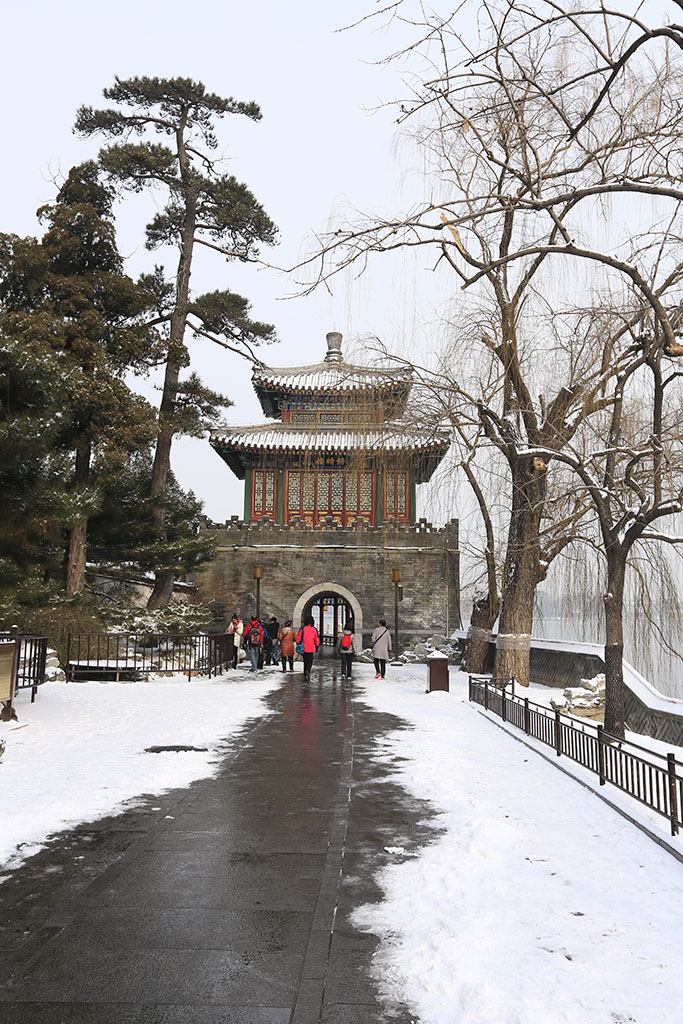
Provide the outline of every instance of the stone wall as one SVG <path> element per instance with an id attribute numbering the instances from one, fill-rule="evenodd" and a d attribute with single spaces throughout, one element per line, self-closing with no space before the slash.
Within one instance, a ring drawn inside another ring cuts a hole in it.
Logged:
<path id="1" fill-rule="evenodd" d="M 434 528 L 423 519 L 413 526 L 390 523 L 374 529 L 361 520 L 351 528 L 342 529 L 331 519 L 316 529 L 297 521 L 284 526 L 266 520 L 249 524 L 235 518 L 218 525 L 203 517 L 200 530 L 217 536 L 217 557 L 195 575 L 199 599 L 216 607 L 216 628 L 222 628 L 234 610 L 246 617 L 255 610 L 256 596 L 253 566 L 262 565 L 261 614 L 294 619 L 298 609 L 313 593 L 332 590 L 347 598 L 357 612 L 356 632 L 361 618 L 364 646 L 379 618 L 385 618 L 393 633 L 394 601 L 392 569 L 397 566 L 401 571 L 404 599 L 399 605 L 399 631 L 401 648 L 429 635 L 460 627 L 458 524 L 455 519 L 442 528 Z"/>

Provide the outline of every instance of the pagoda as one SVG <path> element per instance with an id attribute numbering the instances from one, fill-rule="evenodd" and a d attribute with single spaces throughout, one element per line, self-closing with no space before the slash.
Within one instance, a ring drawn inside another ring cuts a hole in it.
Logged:
<path id="1" fill-rule="evenodd" d="M 215 557 L 197 570 L 197 598 L 214 608 L 215 629 L 224 628 L 233 610 L 243 617 L 257 612 L 298 623 L 311 614 L 326 645 L 334 645 L 345 624 L 352 624 L 358 641 L 365 646 L 379 618 L 398 620 L 399 581 L 404 590 L 400 614 L 401 644 L 460 626 L 458 522 L 454 519 L 439 529 L 416 517 L 416 486 L 430 479 L 449 447 L 449 431 L 421 424 L 410 399 L 415 376 L 411 366 L 388 361 L 377 367 L 356 365 L 343 359 L 341 333 L 327 334 L 327 351 L 321 363 L 283 369 L 256 364 L 251 379 L 267 421 L 251 426 L 226 426 L 211 432 L 210 445 L 245 485 L 244 514 L 217 524 L 202 516 L 200 530 L 215 538 Z"/>
<path id="2" fill-rule="evenodd" d="M 449 447 L 449 438 L 442 430 L 422 430 L 405 417 L 413 380 L 412 367 L 395 364 L 376 368 L 346 363 L 342 353 L 342 334 L 333 331 L 327 335 L 327 353 L 320 364 L 278 369 L 258 364 L 251 379 L 265 415 L 275 422 L 243 427 L 225 427 L 212 433 L 210 444 L 240 480 L 245 480 L 244 521 L 253 523 L 266 518 L 283 525 L 294 522 L 314 527 L 331 521 L 347 529 L 361 519 L 373 528 L 389 521 L 413 525 L 416 520 L 416 485 L 428 481 Z"/>

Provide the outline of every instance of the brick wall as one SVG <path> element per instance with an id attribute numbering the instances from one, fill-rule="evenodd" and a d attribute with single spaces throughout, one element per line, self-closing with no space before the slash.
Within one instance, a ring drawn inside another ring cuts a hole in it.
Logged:
<path id="1" fill-rule="evenodd" d="M 364 647 L 379 618 L 384 617 L 393 631 L 394 603 L 392 568 L 399 567 L 405 596 L 399 607 L 400 647 L 437 632 L 451 631 L 460 625 L 458 525 L 456 519 L 443 528 L 434 528 L 423 519 L 413 526 L 390 523 L 374 530 L 361 521 L 351 529 L 341 529 L 331 520 L 315 530 L 296 522 L 283 526 L 264 521 L 247 525 L 235 517 L 220 526 L 204 518 L 200 530 L 216 535 L 218 546 L 215 560 L 197 573 L 198 599 L 218 607 L 216 627 L 221 629 L 234 610 L 244 617 L 255 611 L 254 565 L 262 565 L 261 616 L 276 615 L 279 620 L 294 618 L 296 605 L 310 588 L 328 589 L 325 584 L 333 584 L 352 594 L 362 610 Z"/>

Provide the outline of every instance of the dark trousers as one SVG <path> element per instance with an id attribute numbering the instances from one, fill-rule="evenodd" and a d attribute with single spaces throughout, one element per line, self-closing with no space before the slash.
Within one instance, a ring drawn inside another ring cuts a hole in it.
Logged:
<path id="1" fill-rule="evenodd" d="M 341 675 L 350 679 L 351 677 L 353 654 L 341 653 Z"/>
<path id="2" fill-rule="evenodd" d="M 282 655 L 281 659 L 282 669 L 283 671 L 287 671 L 286 670 L 287 665 L 286 664 L 288 660 L 290 671 L 293 671 L 293 656 L 288 656 Z"/>
<path id="3" fill-rule="evenodd" d="M 383 679 L 385 677 L 386 667 L 386 660 L 382 659 L 374 658 L 374 663 L 376 672 L 380 674 Z"/>
<path id="4" fill-rule="evenodd" d="M 273 640 L 267 633 L 264 635 L 263 652 L 266 665 L 270 665 L 272 660 Z"/>
<path id="5" fill-rule="evenodd" d="M 234 646 L 232 664 L 233 669 L 236 669 L 238 664 L 239 648 L 238 646 Z"/>
<path id="6" fill-rule="evenodd" d="M 304 652 L 303 657 L 303 671 L 306 676 L 310 675 L 313 660 L 314 652 Z"/>

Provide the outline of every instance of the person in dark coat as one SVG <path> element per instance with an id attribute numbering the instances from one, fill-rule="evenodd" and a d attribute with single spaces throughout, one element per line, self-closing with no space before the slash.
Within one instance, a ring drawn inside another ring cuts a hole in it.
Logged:
<path id="1" fill-rule="evenodd" d="M 279 628 L 279 623 L 275 616 L 271 616 L 267 621 L 265 625 L 264 646 L 265 665 L 271 665 L 272 661 L 273 648 L 278 636 Z"/>
<path id="2" fill-rule="evenodd" d="M 342 634 L 339 639 L 337 646 L 341 661 L 341 678 L 351 679 L 353 657 L 357 653 L 355 648 L 354 635 L 351 626 L 347 624 Z"/>
<path id="3" fill-rule="evenodd" d="M 303 660 L 304 680 L 309 681 L 314 654 L 318 651 L 320 644 L 320 638 L 317 630 L 315 627 L 313 617 L 309 615 L 298 633 L 296 639 L 297 644 L 303 643 Z"/>
<path id="4" fill-rule="evenodd" d="M 386 668 L 386 663 L 392 651 L 392 647 L 391 636 L 386 624 L 386 620 L 380 619 L 378 625 L 373 632 L 372 637 L 372 648 L 373 658 L 376 670 L 375 678 L 385 678 Z"/>

